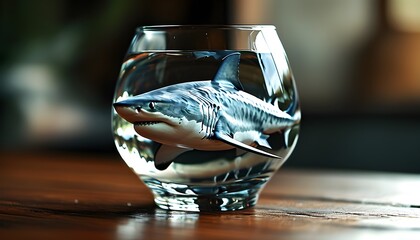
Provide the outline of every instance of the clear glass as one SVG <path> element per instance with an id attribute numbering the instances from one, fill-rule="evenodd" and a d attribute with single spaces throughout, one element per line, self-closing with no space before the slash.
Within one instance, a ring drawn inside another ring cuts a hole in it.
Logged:
<path id="1" fill-rule="evenodd" d="M 274 26 L 252 25 L 208 26 L 190 26 L 148 26 L 138 28 L 122 65 L 113 100 L 112 127 L 116 147 L 125 162 L 153 192 L 156 205 L 164 209 L 194 211 L 230 211 L 254 206 L 263 187 L 281 165 L 285 162 L 292 152 L 298 139 L 300 119 L 300 109 L 296 87 L 286 54 Z"/>

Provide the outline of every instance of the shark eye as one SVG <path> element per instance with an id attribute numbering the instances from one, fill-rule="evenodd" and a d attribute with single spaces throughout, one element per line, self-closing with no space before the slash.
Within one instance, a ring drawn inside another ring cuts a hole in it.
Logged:
<path id="1" fill-rule="evenodd" d="M 155 103 L 154 102 L 150 102 L 149 104 L 149 108 L 152 110 L 156 109 L 155 108 Z"/>

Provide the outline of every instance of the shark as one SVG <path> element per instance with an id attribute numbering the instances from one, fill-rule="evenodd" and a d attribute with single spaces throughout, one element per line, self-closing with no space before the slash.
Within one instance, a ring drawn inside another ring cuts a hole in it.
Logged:
<path id="1" fill-rule="evenodd" d="M 239 79 L 239 73 L 240 53 L 233 53 L 223 58 L 220 67 L 212 80 L 202 80 L 175 84 L 160 88 L 115 102 L 113 106 L 118 115 L 127 121 L 133 124 L 135 131 L 143 137 L 150 139 L 161 144 L 155 155 L 154 163 L 156 168 L 160 170 L 165 170 L 177 156 L 187 151 L 195 150 L 213 151 L 228 150 L 236 148 L 246 152 L 250 152 L 271 158 L 281 158 L 270 151 L 271 147 L 267 140 L 272 133 L 278 132 L 289 129 L 300 120 L 299 116 L 292 116 L 286 111 L 279 110 L 278 105 L 265 101 L 245 91 Z"/>

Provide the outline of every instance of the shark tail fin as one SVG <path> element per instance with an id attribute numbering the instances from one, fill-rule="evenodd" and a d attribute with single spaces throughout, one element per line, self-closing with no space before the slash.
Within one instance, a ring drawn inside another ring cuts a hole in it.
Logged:
<path id="1" fill-rule="evenodd" d="M 284 112 L 286 115 L 289 122 L 289 127 L 277 129 L 279 133 L 283 134 L 284 142 L 285 147 L 288 148 L 290 145 L 290 133 L 291 133 L 293 129 L 292 125 L 299 124 L 301 119 L 301 113 L 297 99 L 296 91 L 294 97 L 294 98 L 292 103 L 289 106 Z M 273 99 L 272 103 L 275 107 L 280 109 L 278 99 Z"/>

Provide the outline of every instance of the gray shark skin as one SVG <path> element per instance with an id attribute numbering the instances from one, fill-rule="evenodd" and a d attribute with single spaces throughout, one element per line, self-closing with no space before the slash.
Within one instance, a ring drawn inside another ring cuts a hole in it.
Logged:
<path id="1" fill-rule="evenodd" d="M 193 149 L 211 151 L 227 150 L 237 148 L 271 158 L 281 158 L 267 151 L 271 148 L 267 140 L 270 134 L 289 128 L 300 120 L 300 115 L 293 117 L 272 104 L 266 102 L 244 91 L 238 77 L 240 53 L 234 53 L 225 57 L 216 75 L 213 80 L 188 82 L 168 86 L 122 100 L 113 104 L 116 111 L 121 117 L 133 124 L 136 132 L 142 136 L 162 144 L 155 156 L 155 165 L 158 170 L 165 170 L 179 154 Z M 255 148 L 261 146 L 266 149 Z"/>

